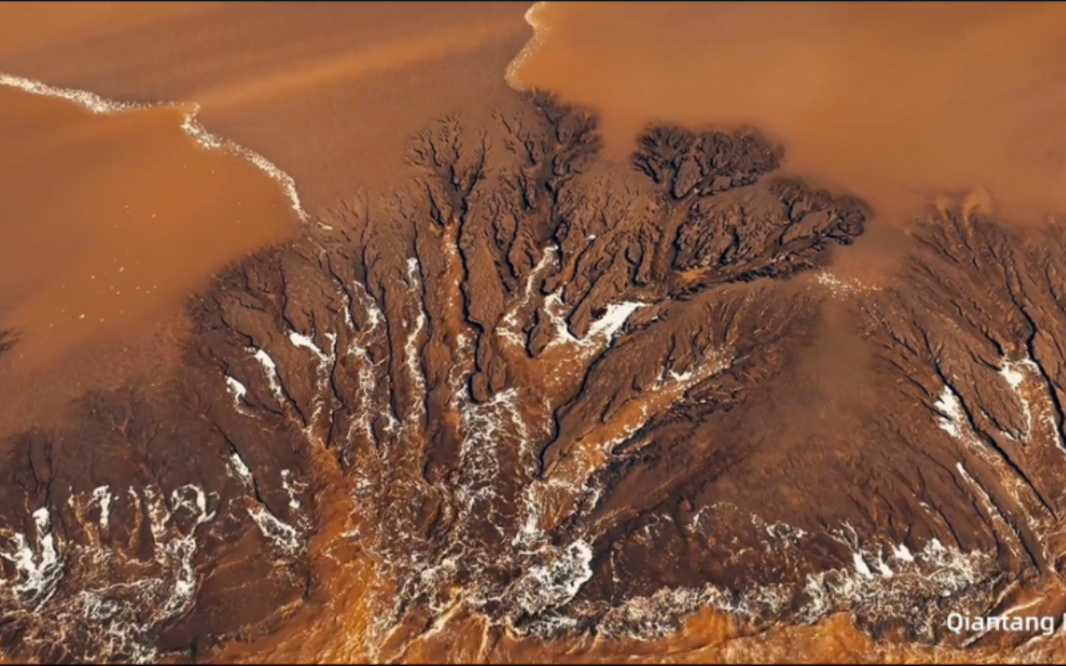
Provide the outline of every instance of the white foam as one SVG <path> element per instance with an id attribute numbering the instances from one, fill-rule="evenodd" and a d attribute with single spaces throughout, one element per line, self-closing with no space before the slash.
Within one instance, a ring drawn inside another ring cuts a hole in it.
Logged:
<path id="1" fill-rule="evenodd" d="M 0 85 L 15 88 L 31 94 L 62 99 L 76 104 L 94 114 L 110 114 L 161 107 L 190 108 L 184 116 L 181 127 L 183 131 L 204 148 L 238 156 L 259 169 L 280 185 L 299 221 L 306 223 L 309 217 L 302 205 L 294 179 L 260 154 L 246 147 L 208 132 L 197 119 L 201 107 L 196 103 L 164 102 L 145 104 L 109 100 L 88 91 L 51 86 L 31 79 L 0 73 Z"/>
<path id="2" fill-rule="evenodd" d="M 897 559 L 907 562 L 914 562 L 914 556 L 906 545 L 902 543 L 892 547 L 893 556 Z"/>
<path id="3" fill-rule="evenodd" d="M 246 486 L 251 487 L 254 485 L 254 480 L 251 472 L 239 454 L 235 450 L 230 457 L 230 463 L 240 479 L 244 482 Z"/>
<path id="4" fill-rule="evenodd" d="M 854 279 L 843 279 L 827 271 L 820 271 L 816 277 L 817 282 L 821 285 L 827 288 L 834 297 L 845 297 L 872 290 L 872 288 L 858 280 Z"/>
<path id="5" fill-rule="evenodd" d="M 227 375 L 225 378 L 228 390 L 234 395 L 235 404 L 239 406 L 241 402 L 247 394 L 247 388 L 239 381 L 231 376 Z"/>
<path id="6" fill-rule="evenodd" d="M 297 498 L 297 494 L 303 489 L 303 485 L 292 480 L 293 475 L 291 470 L 287 469 L 282 469 L 281 474 L 283 487 L 289 496 L 289 507 L 293 510 L 297 510 L 301 507 L 301 503 Z"/>
<path id="7" fill-rule="evenodd" d="M 284 402 L 284 393 L 282 390 L 276 364 L 272 358 L 265 350 L 252 348 L 248 350 L 253 352 L 253 356 L 261 365 L 264 369 L 268 382 L 274 394 L 280 401 Z"/>
<path id="8" fill-rule="evenodd" d="M 544 310 L 556 332 L 545 348 L 550 348 L 562 345 L 574 345 L 583 349 L 586 353 L 598 351 L 612 342 L 633 313 L 647 305 L 647 303 L 632 301 L 625 301 L 609 304 L 601 317 L 591 323 L 584 337 L 578 340 L 570 331 L 566 321 L 567 310 L 563 303 L 561 290 L 557 290 L 544 298 Z"/>
<path id="9" fill-rule="evenodd" d="M 289 332 L 289 339 L 292 344 L 299 348 L 304 348 L 309 350 L 317 356 L 320 362 L 326 362 L 327 356 L 313 341 L 310 337 L 299 333 L 295 331 Z"/>
<path id="10" fill-rule="evenodd" d="M 1031 358 L 1027 357 L 1016 362 L 1004 357 L 1001 362 L 1000 374 L 1011 388 L 1022 407 L 1025 423 L 1025 432 L 1020 434 L 1027 444 L 1042 443 L 1034 440 L 1048 440 L 1062 452 L 1066 454 L 1066 447 L 1056 421 L 1053 400 L 1048 391 L 1055 390 L 1047 386 L 1039 367 Z M 1013 440 L 1017 440 L 1016 433 L 1004 433 Z M 1035 403 L 1029 399 L 1036 398 Z"/>
<path id="11" fill-rule="evenodd" d="M 463 437 L 460 447 L 460 465 L 461 473 L 455 493 L 457 502 L 465 513 L 472 511 L 479 500 L 490 500 L 496 496 L 496 482 L 500 477 L 501 469 L 499 464 L 502 449 L 509 450 L 521 444 L 527 437 L 525 422 L 519 417 L 518 391 L 512 388 L 499 392 L 483 403 L 474 403 L 464 396 L 457 400 L 460 414 Z"/>
<path id="12" fill-rule="evenodd" d="M 421 282 L 419 270 L 420 264 L 416 258 L 408 258 L 407 263 L 407 273 L 408 287 L 413 296 L 413 304 L 418 309 L 414 324 L 407 336 L 404 349 L 405 364 L 409 372 L 413 385 L 414 392 L 411 412 L 408 416 L 408 426 L 418 422 L 424 415 L 424 399 L 426 392 L 426 380 L 420 362 L 417 346 L 417 340 L 424 330 L 427 322 L 425 312 L 422 306 L 422 298 L 419 292 Z"/>
<path id="13" fill-rule="evenodd" d="M 290 555 L 296 554 L 300 548 L 300 543 L 297 530 L 292 526 L 282 521 L 260 504 L 249 510 L 249 515 L 254 519 L 262 534 L 280 550 Z"/>
<path id="14" fill-rule="evenodd" d="M 939 427 L 995 469 L 997 475 L 1007 490 L 1026 509 L 1021 515 L 1034 534 L 1044 534 L 1048 527 L 1040 505 L 1040 500 L 1033 488 L 1004 462 L 1003 458 L 981 439 L 971 426 L 960 397 L 950 385 L 945 385 L 934 407 L 941 413 L 937 418 Z M 1002 521 L 1003 528 L 1013 532 L 1013 523 L 1002 516 L 983 488 L 973 479 L 960 463 L 957 467 L 960 474 L 975 490 L 979 501 L 987 506 L 995 521 Z M 1054 441 L 1053 446 L 1062 446 L 1061 438 L 1051 416 L 1046 414 L 1035 423 L 1045 423 L 1051 419 L 1049 434 Z M 1019 383 L 1023 389 L 1031 378 L 1026 376 L 1025 365 L 1023 361 L 1010 369 L 1023 376 Z M 1030 406 L 1021 389 L 1017 392 L 1028 420 L 1032 415 L 1028 410 Z M 1024 433 L 1027 444 L 1032 444 L 1032 433 Z M 1018 379 L 1011 371 L 1008 382 Z M 1014 439 L 1009 432 L 1003 434 Z M 1017 544 L 1008 544 L 1013 548 L 1017 548 Z"/>
<path id="15" fill-rule="evenodd" d="M 877 560 L 877 566 L 878 570 L 882 577 L 889 578 L 895 575 L 893 571 L 883 559 L 879 552 Z"/>
<path id="16" fill-rule="evenodd" d="M 1001 366 L 1000 373 L 1011 387 L 1013 389 L 1018 389 L 1021 385 L 1025 377 L 1025 375 L 1017 369 L 1016 364 L 1007 361 Z"/>
<path id="17" fill-rule="evenodd" d="M 953 389 L 946 384 L 934 406 L 943 414 L 938 420 L 938 426 L 955 439 L 962 439 L 963 435 L 967 428 L 965 415 L 960 402 Z"/>
<path id="18" fill-rule="evenodd" d="M 532 295 L 534 282 L 540 277 L 556 258 L 558 250 L 557 245 L 550 245 L 543 250 L 541 258 L 531 271 L 524 282 L 521 297 L 515 300 L 508 308 L 497 329 L 497 334 L 509 341 L 517 346 L 524 346 L 525 341 L 520 332 L 520 323 L 517 318 L 518 311 L 527 306 Z"/>
<path id="19" fill-rule="evenodd" d="M 536 614 L 548 609 L 565 605 L 573 599 L 592 575 L 591 563 L 593 556 L 591 546 L 582 540 L 577 540 L 559 552 L 557 556 L 545 564 L 531 567 L 525 575 L 515 584 L 518 591 L 518 603 L 527 613 Z"/>
<path id="20" fill-rule="evenodd" d="M 92 492 L 93 499 L 99 503 L 101 511 L 99 522 L 102 528 L 107 529 L 109 525 L 110 510 L 110 506 L 112 499 L 109 486 L 96 487 Z"/>
<path id="21" fill-rule="evenodd" d="M 32 543 L 23 533 L 15 533 L 11 536 L 15 546 L 13 554 L 0 550 L 0 557 L 9 561 L 14 565 L 18 574 L 18 581 L 14 587 L 15 592 L 32 608 L 38 608 L 52 596 L 62 574 L 62 566 L 55 539 L 51 532 L 50 513 L 45 506 L 34 511 L 32 515 L 36 528 Z"/>
<path id="22" fill-rule="evenodd" d="M 368 350 L 374 338 L 381 339 L 385 338 L 384 316 L 379 306 L 362 283 L 355 280 L 352 284 L 352 307 L 359 305 L 365 314 L 367 322 L 366 328 L 360 332 L 356 331 L 349 307 L 345 308 L 348 325 L 352 335 L 345 354 L 354 357 L 353 367 L 357 368 L 357 380 L 359 388 L 356 394 L 359 403 L 358 416 L 352 423 L 349 435 L 360 431 L 369 441 L 374 439 L 372 424 L 373 419 L 382 415 L 385 421 L 384 430 L 392 433 L 398 426 L 391 409 L 386 405 L 377 404 L 377 368 L 383 361 L 375 363 L 371 360 Z"/>
<path id="23" fill-rule="evenodd" d="M 174 513 L 185 506 L 191 509 L 190 504 L 195 507 L 194 512 L 196 516 L 196 526 L 211 520 L 215 517 L 215 512 L 207 513 L 207 506 L 206 495 L 203 489 L 198 486 L 191 484 L 187 484 L 173 490 L 170 497 L 170 504 Z M 190 501 L 188 495 L 191 490 L 194 498 Z"/>
<path id="24" fill-rule="evenodd" d="M 591 325 L 586 337 L 591 338 L 603 336 L 610 340 L 614 338 L 632 314 L 648 304 L 634 301 L 624 301 L 618 303 L 614 303 L 607 306 L 605 314 Z"/>
<path id="25" fill-rule="evenodd" d="M 167 544 L 166 551 L 170 553 L 171 557 L 179 563 L 171 593 L 164 606 L 163 613 L 167 616 L 174 616 L 182 613 L 191 606 L 195 599 L 195 595 L 199 580 L 192 562 L 197 549 L 195 541 L 191 534 L 181 539 L 175 539 Z"/>
<path id="26" fill-rule="evenodd" d="M 505 80 L 510 87 L 521 90 L 516 78 L 516 74 L 521 65 L 535 53 L 540 47 L 551 26 L 547 23 L 539 19 L 539 15 L 544 9 L 546 2 L 535 2 L 527 11 L 524 16 L 524 20 L 533 30 L 533 36 L 525 45 L 519 54 L 508 65 L 505 76 Z"/>
<path id="27" fill-rule="evenodd" d="M 853 555 L 853 564 L 856 571 L 865 578 L 872 578 L 873 575 L 869 567 L 861 555 L 856 551 Z"/>
<path id="28" fill-rule="evenodd" d="M 544 311 L 555 330 L 555 335 L 546 343 L 546 348 L 551 348 L 560 345 L 578 343 L 579 341 L 570 331 L 565 318 L 565 307 L 562 302 L 561 289 L 548 295 L 544 300 Z"/>

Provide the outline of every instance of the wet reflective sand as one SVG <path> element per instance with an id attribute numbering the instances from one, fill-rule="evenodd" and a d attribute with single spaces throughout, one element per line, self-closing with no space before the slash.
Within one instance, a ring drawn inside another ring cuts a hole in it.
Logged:
<path id="1" fill-rule="evenodd" d="M 96 115 L 70 102 L 0 86 L 0 236 L 0 266 L 0 327 L 14 331 L 17 339 L 3 372 L 16 402 L 33 394 L 27 378 L 46 376 L 53 363 L 62 363 L 65 382 L 91 381 L 85 373 L 87 351 L 106 340 L 127 345 L 179 310 L 184 299 L 227 262 L 297 232 L 296 216 L 279 184 L 239 157 L 203 148 L 181 128 L 188 109 L 164 107 Z"/>
<path id="2" fill-rule="evenodd" d="M 264 154 L 296 180 L 309 210 L 314 211 L 362 188 L 376 189 L 404 178 L 403 155 L 408 137 L 442 114 L 460 112 L 473 123 L 489 120 L 489 111 L 509 101 L 511 93 L 501 73 L 531 34 L 522 18 L 528 2 L 391 3 L 387 2 L 337 3 L 333 2 L 147 3 L 81 3 L 69 12 L 48 2 L 0 5 L 0 71 L 57 85 L 92 91 L 109 99 L 149 102 L 177 99 L 201 104 L 200 119 L 211 131 Z"/>
<path id="3" fill-rule="evenodd" d="M 634 132 L 647 120 L 758 125 L 788 145 L 790 170 L 868 198 L 887 219 L 904 220 L 929 193 L 988 187 L 1002 204 L 1038 212 L 1066 205 L 1061 168 L 1066 132 L 1056 121 L 1066 107 L 1065 9 L 1058 6 L 948 5 L 677 5 L 551 5 L 534 15 L 542 39 L 511 74 L 514 85 L 546 87 L 602 111 L 611 150 L 629 149 Z M 235 157 L 203 150 L 180 129 L 184 109 L 169 108 L 94 117 L 70 103 L 0 89 L 0 324 L 17 326 L 22 337 L 0 382 L 4 423 L 37 419 L 42 395 L 57 400 L 79 393 L 91 381 L 121 382 L 121 368 L 141 373 L 171 354 L 180 330 L 179 302 L 225 262 L 293 233 L 296 218 L 278 184 Z M 193 7 L 158 5 L 124 13 L 106 4 L 79 11 L 79 24 L 31 6 L 0 7 L 0 69 L 129 99 L 187 99 L 203 103 L 206 125 L 279 161 L 314 204 L 397 178 L 405 135 L 439 114 L 465 107 L 474 116 L 506 98 L 503 68 L 529 35 L 515 7 L 463 8 L 433 16 L 425 5 L 399 9 L 374 6 L 364 15 L 338 21 L 339 9 L 318 5 L 302 14 L 266 6 L 224 7 L 207 3 Z M 995 660 L 1004 654 L 876 644 L 839 615 L 814 627 L 784 628 L 737 640 L 746 630 L 709 611 L 696 614 L 679 635 L 648 644 L 599 642 L 545 644 L 490 635 L 478 621 L 456 616 L 431 639 L 408 647 L 404 660 L 605 661 L 638 655 L 637 661 Z M 268 636 L 211 653 L 223 661 L 367 660 L 359 635 L 369 622 L 361 601 L 374 576 L 338 574 L 331 604 L 309 609 Z M 1030 660 L 1057 655 L 1057 637 L 1011 656 Z M 84 374 L 36 383 L 71 367 Z M 335 519 L 318 541 L 335 536 Z"/>
<path id="4" fill-rule="evenodd" d="M 514 64 L 508 78 L 518 87 L 544 87 L 602 112 L 609 145 L 624 151 L 644 122 L 658 120 L 685 124 L 753 125 L 786 145 L 786 168 L 833 189 L 851 192 L 869 201 L 883 218 L 903 222 L 928 198 L 947 192 L 965 194 L 983 186 L 1014 215 L 1040 218 L 1049 210 L 1066 210 L 1066 81 L 1066 5 L 1049 3 L 557 3 L 539 3 L 527 16 L 539 35 Z"/>

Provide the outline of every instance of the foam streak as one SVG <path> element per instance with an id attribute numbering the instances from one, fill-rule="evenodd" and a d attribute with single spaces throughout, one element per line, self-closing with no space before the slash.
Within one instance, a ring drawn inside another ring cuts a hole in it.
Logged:
<path id="1" fill-rule="evenodd" d="M 301 222 L 307 223 L 310 218 L 304 209 L 294 179 L 262 155 L 244 146 L 210 133 L 197 119 L 200 109 L 199 104 L 179 102 L 138 103 L 109 100 L 89 91 L 51 86 L 41 82 L 0 72 L 0 85 L 18 89 L 30 94 L 61 99 L 74 103 L 94 114 L 109 114 L 163 107 L 188 109 L 183 118 L 181 129 L 203 148 L 236 156 L 258 168 L 278 184 L 282 188 L 291 207 Z"/>

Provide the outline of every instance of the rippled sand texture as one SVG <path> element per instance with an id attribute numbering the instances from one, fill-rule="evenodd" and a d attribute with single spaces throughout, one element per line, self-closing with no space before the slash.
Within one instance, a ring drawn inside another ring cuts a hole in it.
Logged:
<path id="1" fill-rule="evenodd" d="M 527 16 L 538 35 L 513 66 L 509 78 L 518 87 L 543 87 L 560 92 L 566 100 L 602 110 L 608 143 L 624 151 L 641 125 L 651 119 L 686 124 L 750 124 L 786 143 L 786 169 L 868 200 L 883 217 L 900 221 L 927 197 L 984 186 L 1010 212 L 1039 215 L 1066 210 L 1066 73 L 1066 5 L 1051 3 L 538 3 Z"/>

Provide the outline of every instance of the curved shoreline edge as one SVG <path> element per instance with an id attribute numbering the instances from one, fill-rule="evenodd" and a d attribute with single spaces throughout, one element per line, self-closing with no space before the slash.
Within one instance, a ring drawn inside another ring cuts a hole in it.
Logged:
<path id="1" fill-rule="evenodd" d="M 200 122 L 197 117 L 201 108 L 196 102 L 167 102 L 141 103 L 110 100 L 89 91 L 52 86 L 36 80 L 0 72 L 0 86 L 10 87 L 35 95 L 62 99 L 74 103 L 93 114 L 109 114 L 163 107 L 171 107 L 188 109 L 183 115 L 181 129 L 199 145 L 204 148 L 236 156 L 263 172 L 280 186 L 300 222 L 307 223 L 311 218 L 303 207 L 295 181 L 291 176 L 262 155 L 247 147 L 209 132 Z"/>
<path id="2" fill-rule="evenodd" d="M 537 18 L 548 3 L 546 0 L 541 0 L 531 5 L 524 15 L 525 22 L 532 28 L 533 34 L 520 51 L 512 59 L 507 66 L 504 77 L 505 83 L 513 89 L 519 91 L 523 89 L 516 81 L 516 72 L 527 59 L 532 56 L 541 45 L 544 35 L 549 31 L 549 26 Z"/>

